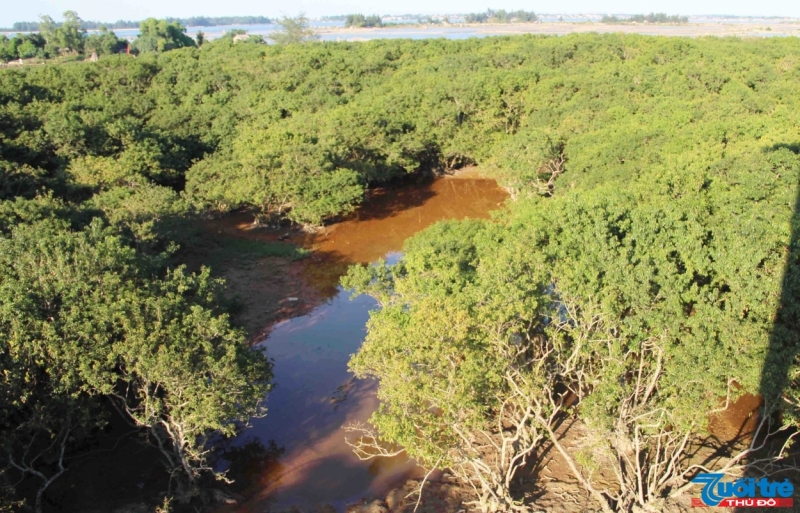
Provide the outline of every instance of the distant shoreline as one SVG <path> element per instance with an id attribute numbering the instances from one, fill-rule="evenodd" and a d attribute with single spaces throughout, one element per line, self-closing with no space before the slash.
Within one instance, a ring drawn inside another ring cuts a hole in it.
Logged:
<path id="1" fill-rule="evenodd" d="M 800 20 L 777 20 L 765 19 L 760 22 L 747 21 L 737 22 L 724 21 L 701 23 L 694 22 L 677 24 L 643 23 L 628 22 L 611 24 L 596 21 L 503 23 L 449 23 L 421 25 L 409 23 L 398 24 L 388 23 L 381 27 L 369 28 L 341 27 L 312 27 L 325 41 L 361 41 L 382 38 L 383 34 L 388 38 L 438 38 L 459 39 L 463 38 L 528 34 L 543 35 L 565 35 L 575 33 L 615 33 L 681 37 L 800 37 Z M 263 30 L 264 24 L 238 24 L 236 25 L 194 26 L 187 27 L 190 37 L 200 31 L 206 31 L 209 39 L 220 37 L 226 27 L 240 27 L 251 34 L 267 36 L 272 30 Z M 5 32 L 0 30 L 1 35 L 14 35 L 17 31 Z M 248 30 L 248 27 L 261 27 L 255 30 Z M 120 32 L 136 29 L 116 29 Z"/>
<path id="2" fill-rule="evenodd" d="M 489 24 L 491 23 L 423 25 L 425 26 L 403 25 L 395 26 L 391 24 L 376 28 L 330 27 L 315 29 L 319 35 L 340 35 L 344 36 L 373 35 L 383 32 L 406 32 L 412 35 L 441 32 L 444 38 L 448 32 L 460 29 L 468 29 L 477 36 L 533 34 L 550 35 L 564 35 L 574 33 L 618 33 L 652 35 L 693 37 L 712 36 L 738 36 L 751 37 L 800 36 L 800 22 L 766 21 L 762 23 L 721 23 L 693 23 L 671 24 L 625 23 L 612 24 L 596 22 L 549 22 Z"/>

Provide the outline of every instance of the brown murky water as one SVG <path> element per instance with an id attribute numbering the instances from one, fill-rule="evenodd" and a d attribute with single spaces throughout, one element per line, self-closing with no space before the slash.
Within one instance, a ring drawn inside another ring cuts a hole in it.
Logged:
<path id="1" fill-rule="evenodd" d="M 313 255 L 304 270 L 306 277 L 326 298 L 336 294 L 339 279 L 350 264 L 374 262 L 393 252 L 400 251 L 405 240 L 434 223 L 445 219 L 488 218 L 489 212 L 500 207 L 508 196 L 506 192 L 498 187 L 495 181 L 477 177 L 475 171 L 465 171 L 457 177 L 449 177 L 422 184 L 373 190 L 364 205 L 345 220 L 328 227 L 323 232 L 296 237 L 294 242 L 313 251 Z"/>
<path id="2" fill-rule="evenodd" d="M 250 499 L 236 511 L 284 511 L 296 506 L 302 511 L 314 510 L 328 504 L 343 512 L 346 505 L 360 500 L 379 497 L 420 471 L 413 463 L 402 457 L 387 461 L 361 462 L 354 456 L 345 442 L 343 426 L 353 422 L 364 422 L 377 407 L 374 382 L 355 380 L 347 369 L 347 362 L 363 341 L 368 313 L 376 305 L 372 299 L 364 296 L 352 299 L 337 284 L 349 264 L 372 262 L 382 258 L 396 261 L 405 239 L 441 219 L 488 218 L 490 211 L 500 207 L 508 195 L 492 181 L 468 175 L 460 178 L 443 178 L 425 184 L 373 191 L 363 206 L 350 217 L 320 233 L 296 237 L 295 242 L 313 250 L 312 256 L 304 261 L 304 274 L 325 300 L 308 314 L 278 323 L 262 343 L 268 355 L 274 359 L 275 388 L 268 398 L 268 414 L 240 437 L 240 446 L 263 447 L 272 439 L 283 452 L 276 462 L 264 457 L 250 463 L 240 480 L 249 481 L 245 494 Z"/>

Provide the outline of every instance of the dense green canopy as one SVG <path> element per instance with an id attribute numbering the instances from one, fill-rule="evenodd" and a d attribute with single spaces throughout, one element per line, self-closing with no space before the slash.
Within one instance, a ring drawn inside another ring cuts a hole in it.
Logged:
<path id="1" fill-rule="evenodd" d="M 496 110 L 477 109 L 441 117 L 487 130 L 471 142 L 459 139 L 462 127 L 443 139 L 446 154 L 464 153 L 492 170 L 518 200 L 491 222 L 450 222 L 433 227 L 406 243 L 404 260 L 391 267 L 353 268 L 344 284 L 379 298 L 383 308 L 371 316 L 366 343 L 350 363 L 357 375 L 380 378 L 381 409 L 372 417 L 380 439 L 401 445 L 425 464 L 453 466 L 480 491 L 478 505 L 486 512 L 523 507 L 485 484 L 495 477 L 487 469 L 463 471 L 471 464 L 495 462 L 490 443 L 476 450 L 474 438 L 503 426 L 516 426 L 505 416 L 508 403 L 543 405 L 529 422 L 532 440 L 540 429 L 552 438 L 551 416 L 566 399 L 564 388 L 580 401 L 573 413 L 585 428 L 586 447 L 572 457 L 582 465 L 586 487 L 606 510 L 669 509 L 663 501 L 687 482 L 693 460 L 684 441 L 706 437 L 711 412 L 744 392 L 762 395 L 765 402 L 761 435 L 783 429 L 768 422 L 778 408 L 786 425 L 797 420 L 800 281 L 797 199 L 800 176 L 798 93 L 791 85 L 800 75 L 794 39 L 775 42 L 724 40 L 634 39 L 595 36 L 557 42 L 549 50 L 552 61 L 530 59 L 523 50 L 542 52 L 547 43 L 519 40 L 507 57 L 511 71 L 494 74 Z M 471 86 L 431 79 L 426 90 L 439 90 L 458 107 L 467 104 L 460 90 Z M 593 479 L 603 467 L 617 473 L 615 483 Z M 488 130 L 487 112 L 495 113 L 493 130 Z M 476 72 L 471 83 L 493 74 Z"/>
<path id="2" fill-rule="evenodd" d="M 800 43 L 795 37 L 754 40 L 657 38 L 622 34 L 301 44 L 236 44 L 228 37 L 194 48 L 181 29 L 156 23 L 148 34 L 157 52 L 107 57 L 98 61 L 0 71 L 0 306 L 5 367 L 47 377 L 35 383 L 8 381 L 2 429 L 5 454 L 17 455 L 27 442 L 11 426 L 31 421 L 57 441 L 66 435 L 51 419 L 76 411 L 73 425 L 90 426 L 95 397 L 114 397 L 115 386 L 130 383 L 136 400 L 117 396 L 117 404 L 154 433 L 171 418 L 191 427 L 192 441 L 167 443 L 170 454 L 191 454 L 193 468 L 202 467 L 206 435 L 224 432 L 259 408 L 256 398 L 266 390 L 270 370 L 261 357 L 242 348 L 242 338 L 215 304 L 209 277 L 172 269 L 163 256 L 182 235 L 182 219 L 251 208 L 259 219 L 319 226 L 357 207 L 367 187 L 412 173 L 444 172 L 475 162 L 509 189 L 516 201 L 494 221 L 440 225 L 409 243 L 404 262 L 391 269 L 355 271 L 349 283 L 380 296 L 386 308 L 373 316 L 366 345 L 352 363 L 358 374 L 380 376 L 382 407 L 375 420 L 382 437 L 404 445 L 425 464 L 455 464 L 460 434 L 442 427 L 441 417 L 476 430 L 485 428 L 510 389 L 525 380 L 528 404 L 549 402 L 547 383 L 575 384 L 581 419 L 601 441 L 647 438 L 654 448 L 674 433 L 696 436 L 706 428 L 705 416 L 727 393 L 761 392 L 771 403 L 793 378 L 797 341 L 797 256 L 795 204 L 798 182 Z M 642 484 L 627 486 L 641 496 L 608 500 L 616 505 L 650 504 L 670 491 L 674 481 Z M 168 397 L 173 383 L 195 393 L 188 409 L 147 392 L 161 382 Z M 607 455 L 582 455 L 585 464 L 608 465 Z M 645 430 L 638 415 L 666 412 Z M 530 349 L 523 366 L 513 352 L 520 344 Z M 152 398 L 159 407 L 145 416 L 138 407 Z M 640 390 L 636 375 L 648 377 L 655 385 Z M 221 400 L 216 406 L 204 402 L 205 392 Z"/>

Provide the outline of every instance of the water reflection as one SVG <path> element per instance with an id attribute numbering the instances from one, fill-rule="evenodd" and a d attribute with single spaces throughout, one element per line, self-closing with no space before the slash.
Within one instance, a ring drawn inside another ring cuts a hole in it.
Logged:
<path id="1" fill-rule="evenodd" d="M 263 475 L 280 475 L 283 471 L 283 466 L 278 460 L 286 450 L 271 440 L 265 445 L 257 438 L 252 438 L 239 445 L 234 445 L 223 450 L 221 455 L 228 464 L 226 477 L 232 480 L 231 489 L 239 493 L 246 493 L 248 487 L 253 487 L 249 481 L 252 476 Z"/>
<path id="2" fill-rule="evenodd" d="M 439 220 L 486 217 L 506 199 L 506 193 L 491 180 L 472 178 L 462 179 L 449 178 L 399 188 L 373 191 L 363 207 L 348 218 L 321 233 L 299 236 L 294 241 L 313 250 L 313 256 L 304 261 L 304 275 L 327 299 L 308 314 L 277 323 L 262 344 L 274 362 L 275 386 L 268 399 L 268 415 L 257 420 L 241 439 L 273 440 L 285 451 L 279 465 L 269 464 L 265 469 L 251 464 L 252 474 L 242 478 L 249 483 L 250 499 L 239 511 L 283 511 L 295 506 L 305 511 L 329 504 L 343 512 L 345 505 L 366 498 L 378 497 L 412 477 L 421 477 L 423 472 L 403 456 L 388 461 L 364 462 L 357 459 L 345 442 L 344 424 L 366 421 L 379 404 L 375 394 L 377 383 L 370 380 L 357 380 L 347 371 L 347 362 L 363 341 L 369 313 L 377 304 L 371 297 L 361 296 L 352 299 L 338 285 L 339 278 L 351 263 L 376 261 L 381 258 L 396 261 L 403 243 L 410 236 Z"/>

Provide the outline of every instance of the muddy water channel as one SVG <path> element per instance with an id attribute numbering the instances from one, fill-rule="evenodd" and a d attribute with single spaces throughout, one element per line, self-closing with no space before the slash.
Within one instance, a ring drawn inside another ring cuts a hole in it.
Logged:
<path id="1" fill-rule="evenodd" d="M 364 499 L 380 497 L 409 478 L 419 476 L 419 469 L 405 457 L 369 462 L 358 461 L 346 444 L 343 426 L 353 422 L 364 422 L 377 407 L 376 382 L 356 380 L 348 371 L 347 362 L 363 341 L 369 312 L 377 303 L 364 295 L 351 300 L 349 293 L 338 286 L 338 280 L 350 264 L 373 262 L 381 258 L 396 261 L 405 239 L 439 220 L 488 217 L 508 196 L 494 181 L 467 175 L 463 177 L 447 177 L 426 183 L 374 191 L 358 212 L 321 233 L 295 237 L 294 242 L 312 250 L 312 255 L 303 261 L 302 277 L 321 295 L 320 303 L 307 314 L 277 323 L 261 343 L 274 362 L 274 388 L 267 401 L 268 412 L 266 418 L 258 419 L 237 441 L 243 452 L 273 440 L 283 451 L 274 463 L 248 466 L 250 472 L 239 478 L 247 480 L 246 501 L 237 511 L 284 511 L 296 506 L 302 511 L 313 511 L 330 504 L 342 513 L 346 505 Z"/>

